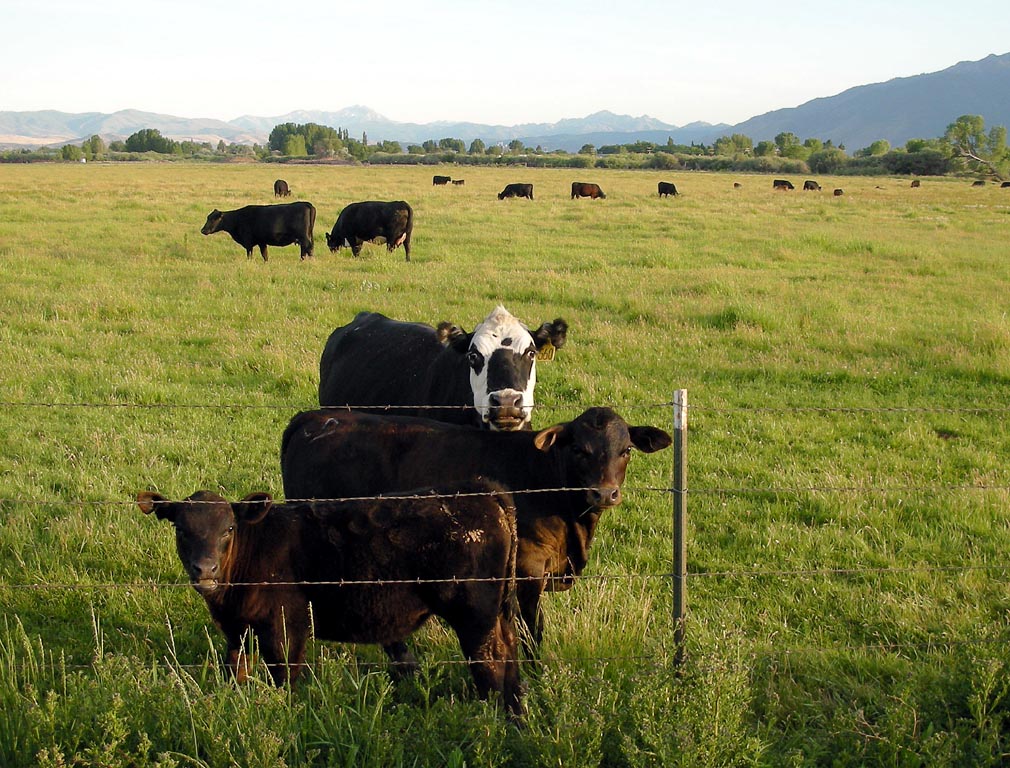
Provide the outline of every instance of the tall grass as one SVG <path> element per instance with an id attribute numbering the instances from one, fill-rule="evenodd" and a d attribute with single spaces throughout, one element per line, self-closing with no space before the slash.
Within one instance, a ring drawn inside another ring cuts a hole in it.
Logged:
<path id="1" fill-rule="evenodd" d="M 465 187 L 431 187 L 431 168 L 285 167 L 294 195 L 317 206 L 316 258 L 300 263 L 295 248 L 270 248 L 270 260 L 250 259 L 227 236 L 198 234 L 209 211 L 272 201 L 273 166 L 91 165 L 4 167 L 0 173 L 0 578 L 0 765 L 502 765 L 993 765 L 1007 761 L 1007 472 L 1010 329 L 1007 306 L 1010 193 L 939 179 L 913 191 L 902 179 L 819 178 L 823 188 L 845 187 L 845 195 L 774 193 L 766 176 L 579 170 L 577 178 L 601 183 L 609 199 L 571 201 L 569 170 L 465 168 Z M 292 690 L 272 688 L 263 674 L 237 687 L 220 672 L 222 641 L 177 563 L 168 528 L 140 514 L 131 499 L 143 488 L 178 497 L 206 487 L 235 498 L 257 489 L 280 495 L 279 437 L 291 414 L 315 403 L 319 353 L 330 331 L 364 308 L 405 319 L 475 325 L 499 301 L 531 325 L 562 315 L 570 324 L 569 345 L 539 369 L 537 428 L 572 416 L 591 405 L 611 404 L 631 422 L 669 427 L 672 389 L 691 390 L 688 662 L 673 670 L 670 570 L 670 452 L 634 456 L 623 505 L 603 517 L 585 579 L 569 592 L 548 596 L 544 660 L 526 675 L 530 715 L 520 730 L 473 696 L 452 634 L 434 622 L 415 638 L 425 668 L 416 679 L 392 684 L 376 649 L 316 644 L 311 675 Z M 405 198 L 416 210 L 412 260 L 368 245 L 359 258 L 327 252 L 323 237 L 346 202 Z M 496 199 L 510 181 L 534 182 L 536 201 Z M 676 181 L 681 198 L 658 199 L 658 179 Z"/>

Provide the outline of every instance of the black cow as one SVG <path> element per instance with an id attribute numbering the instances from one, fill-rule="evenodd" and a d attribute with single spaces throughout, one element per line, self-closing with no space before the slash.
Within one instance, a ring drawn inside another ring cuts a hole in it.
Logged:
<path id="1" fill-rule="evenodd" d="M 733 187 L 734 185 L 734 189 L 738 189 L 742 188 L 742 184 L 739 182 L 734 182 Z"/>
<path id="2" fill-rule="evenodd" d="M 573 182 L 571 189 L 571 199 L 585 197 L 605 199 L 607 198 L 598 184 L 593 183 Z"/>
<path id="3" fill-rule="evenodd" d="M 461 186 L 465 184 L 465 180 L 461 179 L 453 179 L 452 181 L 451 179 L 451 184 L 457 186 Z"/>
<path id="4" fill-rule="evenodd" d="M 815 181 L 811 180 L 805 180 L 803 186 L 803 191 L 821 191 L 822 189 L 820 184 Z"/>
<path id="5" fill-rule="evenodd" d="M 679 194 L 674 183 L 666 182 L 658 182 L 658 193 L 660 197 L 667 196 L 676 196 Z"/>
<path id="6" fill-rule="evenodd" d="M 844 194 L 844 190 L 840 188 L 835 188 L 833 191 L 833 195 L 836 196 L 841 196 Z"/>
<path id="7" fill-rule="evenodd" d="M 432 181 L 433 185 L 448 185 L 451 181 L 451 177 L 442 175 L 434 175 Z"/>
<path id="8" fill-rule="evenodd" d="M 521 714 L 515 606 L 515 573 L 518 548 L 513 498 L 499 486 L 481 480 L 433 497 L 428 489 L 382 500 L 276 504 L 264 493 L 252 494 L 234 505 L 210 491 L 198 492 L 178 503 L 153 492 L 141 492 L 136 499 L 142 511 L 170 521 L 176 529 L 176 550 L 194 589 L 205 599 L 213 620 L 227 638 L 227 665 L 239 681 L 246 679 L 251 663 L 243 645 L 251 628 L 276 685 L 296 679 L 303 669 L 306 640 L 310 633 L 323 640 L 400 645 L 432 615 L 441 616 L 455 631 L 481 696 L 499 691 L 511 714 Z"/>
<path id="9" fill-rule="evenodd" d="M 402 244 L 405 251 L 405 260 L 410 261 L 410 244 L 413 221 L 412 208 L 404 201 L 381 202 L 377 201 L 366 201 L 349 204 L 341 211 L 331 232 L 326 234 L 327 244 L 332 253 L 343 247 L 351 247 L 352 253 L 356 258 L 360 253 L 364 242 L 385 243 L 389 253 Z"/>
<path id="10" fill-rule="evenodd" d="M 502 200 L 506 198 L 522 197 L 534 200 L 533 188 L 533 184 L 529 183 L 509 183 L 498 195 L 498 199 Z"/>
<path id="11" fill-rule="evenodd" d="M 621 503 L 621 488 L 633 447 L 651 453 L 671 445 L 670 435 L 651 426 L 630 426 L 610 408 L 591 408 L 572 421 L 537 431 L 493 432 L 409 417 L 326 410 L 299 413 L 291 420 L 282 437 L 281 464 L 285 494 L 290 498 L 334 498 L 367 496 L 425 484 L 454 485 L 477 475 L 494 479 L 513 492 L 518 523 L 519 542 L 517 588 L 521 613 L 532 634 L 531 652 L 541 639 L 543 626 L 539 606 L 542 592 L 568 590 L 587 564 L 591 542 L 602 512 Z M 386 648 L 394 659 L 411 659 L 404 645 Z"/>
<path id="12" fill-rule="evenodd" d="M 793 184 L 789 180 L 775 179 L 773 182 L 773 190 L 794 190 L 795 188 Z"/>
<path id="13" fill-rule="evenodd" d="M 301 260 L 313 255 L 313 230 L 316 213 L 314 206 L 306 201 L 274 205 L 251 205 L 231 211 L 213 210 L 201 231 L 204 236 L 221 231 L 227 232 L 234 241 L 246 249 L 247 257 L 251 257 L 253 248 L 257 246 L 264 261 L 268 259 L 267 246 L 285 246 L 295 243 L 299 244 Z"/>
<path id="14" fill-rule="evenodd" d="M 561 319 L 543 323 L 533 334 L 503 307 L 497 306 L 471 334 L 446 322 L 435 328 L 427 324 L 396 321 L 378 313 L 360 312 L 350 324 L 335 329 L 327 340 L 320 362 L 319 400 L 320 406 L 401 406 L 396 413 L 421 415 L 443 421 L 501 430 L 528 429 L 534 400 L 537 351 L 551 345 L 559 349 L 566 341 L 567 323 Z M 418 406 L 449 406 L 443 410 L 427 408 L 413 409 Z"/>
<path id="15" fill-rule="evenodd" d="M 1000 184 L 1000 188 L 1010 188 L 1010 181 L 1004 181 Z"/>
<path id="16" fill-rule="evenodd" d="M 285 197 L 290 196 L 290 189 L 288 184 L 285 180 L 277 179 L 274 183 L 273 188 L 275 197 Z"/>
<path id="17" fill-rule="evenodd" d="M 985 187 L 987 183 L 983 180 L 975 180 L 972 184 L 973 187 Z"/>
<path id="18" fill-rule="evenodd" d="M 911 188 L 919 188 L 921 185 L 921 181 L 917 179 L 911 181 Z"/>

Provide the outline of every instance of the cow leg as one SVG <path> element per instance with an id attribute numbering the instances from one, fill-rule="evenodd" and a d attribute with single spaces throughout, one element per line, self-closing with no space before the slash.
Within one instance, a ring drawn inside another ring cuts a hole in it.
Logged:
<path id="1" fill-rule="evenodd" d="M 390 644 L 384 645 L 383 649 L 391 662 L 390 673 L 394 679 L 403 679 L 411 677 L 417 672 L 419 665 L 416 658 L 407 646 L 405 642 L 399 641 Z"/>
<path id="2" fill-rule="evenodd" d="M 511 621 L 499 615 L 490 627 L 474 627 L 470 621 L 464 621 L 454 624 L 462 650 L 469 663 L 469 667 L 480 696 L 485 699 L 489 698 L 492 692 L 499 693 L 511 717 L 519 718 L 523 715 L 517 657 L 518 647 L 515 630 Z"/>
<path id="3" fill-rule="evenodd" d="M 268 260 L 267 250 L 267 246 L 264 244 L 260 244 L 259 247 L 260 253 L 264 262 Z"/>
<path id="4" fill-rule="evenodd" d="M 248 678 L 250 672 L 254 667 L 256 661 L 244 647 L 240 637 L 234 641 L 229 637 L 226 659 L 226 666 L 234 678 L 238 683 L 244 683 Z"/>
<path id="5" fill-rule="evenodd" d="M 253 251 L 253 246 L 246 248 L 247 252 L 247 259 L 251 259 Z"/>
<path id="6" fill-rule="evenodd" d="M 543 590 L 543 582 L 539 579 L 526 578 L 517 580 L 517 598 L 519 603 L 521 616 L 524 627 L 522 634 L 522 644 L 525 657 L 532 661 L 536 660 L 539 654 L 539 648 L 543 633 L 543 619 L 540 607 L 540 601 Z"/>
<path id="7" fill-rule="evenodd" d="M 263 627 L 257 632 L 260 642 L 260 651 L 276 686 L 280 686 L 287 682 L 292 682 L 298 678 L 303 669 L 307 634 L 305 630 L 291 626 L 290 621 L 286 626 L 282 610 L 280 620 L 268 627 Z"/>
<path id="8" fill-rule="evenodd" d="M 352 244 L 352 253 L 354 257 L 358 257 L 362 249 L 363 245 L 363 241 L 356 238 Z"/>

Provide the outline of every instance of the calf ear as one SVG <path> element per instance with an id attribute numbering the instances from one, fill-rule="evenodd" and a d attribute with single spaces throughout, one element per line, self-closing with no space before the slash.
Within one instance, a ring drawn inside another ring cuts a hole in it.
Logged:
<path id="1" fill-rule="evenodd" d="M 565 425 L 562 424 L 549 427 L 537 433 L 534 438 L 534 444 L 537 449 L 543 452 L 547 452 L 556 444 L 557 444 L 565 429 Z"/>
<path id="2" fill-rule="evenodd" d="M 532 334 L 536 348 L 539 350 L 548 343 L 557 348 L 561 348 L 566 341 L 567 336 L 568 324 L 561 318 L 557 318 L 552 322 L 545 322 Z"/>
<path id="3" fill-rule="evenodd" d="M 633 445 L 644 453 L 651 453 L 661 450 L 671 445 L 672 439 L 668 433 L 660 429 L 649 426 L 634 426 L 629 428 L 630 437 Z"/>
<path id="4" fill-rule="evenodd" d="M 444 321 L 438 325 L 436 331 L 438 341 L 444 346 L 450 347 L 461 354 L 465 354 L 468 349 L 472 335 L 467 333 L 464 329 L 454 324 Z"/>
<path id="5" fill-rule="evenodd" d="M 246 524 L 253 525 L 261 522 L 273 505 L 273 500 L 269 494 L 262 492 L 256 492 L 248 495 L 239 502 L 232 505 L 236 518 Z"/>
<path id="6" fill-rule="evenodd" d="M 175 512 L 174 507 L 167 498 L 157 493 L 149 491 L 142 491 L 137 496 L 137 504 L 146 515 L 155 512 L 158 519 L 164 519 L 173 520 L 175 516 Z"/>

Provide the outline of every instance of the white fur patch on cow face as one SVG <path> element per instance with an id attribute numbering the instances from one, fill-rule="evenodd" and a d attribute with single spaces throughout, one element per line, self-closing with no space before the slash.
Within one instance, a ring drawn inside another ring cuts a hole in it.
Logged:
<path id="1" fill-rule="evenodd" d="M 536 349 L 533 338 L 526 327 L 500 305 L 474 330 L 467 356 L 470 367 L 470 381 L 475 405 L 483 421 L 493 429 L 508 430 L 522 429 L 529 423 L 534 403 L 534 392 L 536 381 L 535 359 Z"/>

